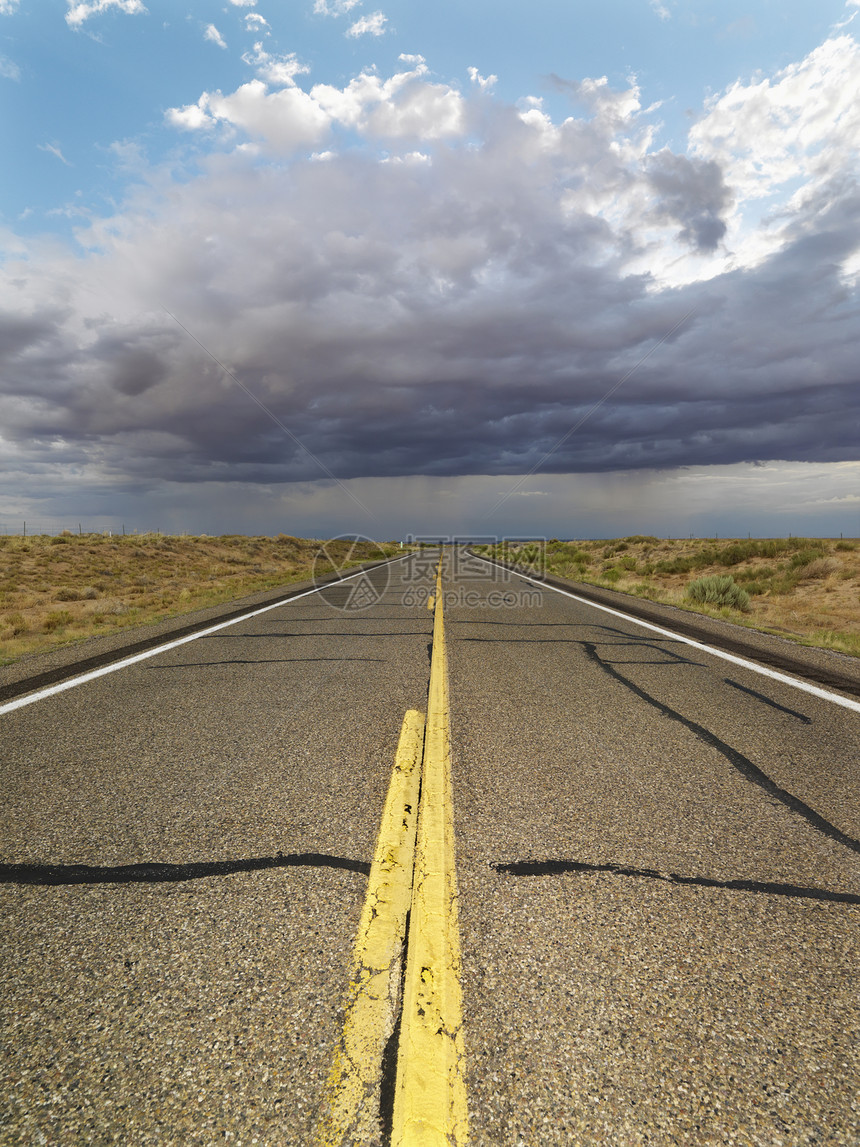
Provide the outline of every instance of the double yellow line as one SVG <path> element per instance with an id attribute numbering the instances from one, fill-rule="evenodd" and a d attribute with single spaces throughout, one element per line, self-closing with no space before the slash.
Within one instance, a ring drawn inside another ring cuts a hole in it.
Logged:
<path id="1" fill-rule="evenodd" d="M 422 714 L 412 709 L 405 715 L 353 955 L 344 1025 L 329 1077 L 323 1112 L 317 1131 L 317 1147 L 334 1147 L 379 1138 L 383 1058 L 400 1014 L 390 1147 L 466 1144 L 468 1133 L 460 979 L 460 959 L 452 804 L 448 691 L 440 562 L 437 570 L 432 654 L 426 724 Z"/>

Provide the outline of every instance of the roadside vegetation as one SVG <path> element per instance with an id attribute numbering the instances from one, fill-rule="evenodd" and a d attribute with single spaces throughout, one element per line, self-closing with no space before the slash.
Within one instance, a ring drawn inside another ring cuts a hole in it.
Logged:
<path id="1" fill-rule="evenodd" d="M 788 538 L 723 540 L 693 539 L 665 540 L 641 534 L 615 540 L 562 542 L 553 538 L 545 547 L 546 571 L 573 581 L 598 585 L 726 619 L 808 644 L 860 656 L 860 542 L 854 540 Z M 488 554 L 537 568 L 543 559 L 539 543 L 504 543 L 496 547 L 478 547 Z"/>
<path id="2" fill-rule="evenodd" d="M 179 537 L 149 534 L 119 537 L 67 534 L 34 537 L 0 536 L 0 664 L 8 663 L 28 653 L 43 651 L 54 646 L 152 622 L 235 599 L 265 589 L 288 585 L 334 569 L 330 562 L 316 558 L 323 543 L 339 568 L 351 549 L 351 542 L 322 542 L 282 535 L 275 537 Z M 394 554 L 395 543 L 380 546 L 360 542 L 347 566 Z"/>

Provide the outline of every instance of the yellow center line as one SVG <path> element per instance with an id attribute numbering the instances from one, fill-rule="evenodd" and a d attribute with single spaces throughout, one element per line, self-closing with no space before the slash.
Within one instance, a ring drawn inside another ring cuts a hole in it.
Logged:
<path id="1" fill-rule="evenodd" d="M 402 977 L 402 951 L 411 896 L 424 726 L 424 715 L 412 709 L 405 715 L 355 944 L 346 1003 L 346 1019 L 328 1079 L 321 1118 L 315 1140 L 320 1147 L 372 1140 L 378 1128 L 383 1052 L 395 1026 Z"/>
<path id="2" fill-rule="evenodd" d="M 391 1141 L 393 1147 L 412 1147 L 419 1144 L 462 1145 L 468 1140 L 468 1117 L 464 1070 L 464 1048 L 460 978 L 460 956 L 453 820 L 447 672 L 440 559 L 437 575 L 433 642 L 419 817 Z"/>
<path id="3" fill-rule="evenodd" d="M 448 692 L 440 558 L 433 601 L 434 623 L 427 719 L 412 709 L 405 717 L 354 950 L 346 1007 L 347 1015 L 328 1081 L 315 1143 L 320 1147 L 335 1147 L 379 1140 L 383 1052 L 394 1030 L 403 974 L 403 1000 L 392 1120 L 391 1147 L 416 1147 L 427 1144 L 461 1147 L 468 1140 L 453 817 Z M 409 923 L 405 975 L 403 971 L 403 945 L 408 913 Z"/>

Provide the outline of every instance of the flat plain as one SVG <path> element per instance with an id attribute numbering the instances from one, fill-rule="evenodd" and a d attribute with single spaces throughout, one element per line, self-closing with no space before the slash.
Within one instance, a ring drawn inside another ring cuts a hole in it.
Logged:
<path id="1" fill-rule="evenodd" d="M 290 584 L 365 561 L 383 558 L 395 550 L 394 544 L 352 543 L 344 539 L 321 541 L 280 534 L 272 538 L 236 535 L 217 537 L 151 534 L 122 536 L 58 534 L 0 537 L 0 666 L 32 653 L 142 625 L 236 599 L 266 589 Z"/>

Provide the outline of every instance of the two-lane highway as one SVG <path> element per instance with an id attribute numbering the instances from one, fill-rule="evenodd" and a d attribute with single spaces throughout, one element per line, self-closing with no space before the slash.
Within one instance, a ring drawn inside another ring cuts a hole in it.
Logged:
<path id="1" fill-rule="evenodd" d="M 860 1006 L 855 979 L 860 960 L 860 713 L 480 562 L 448 552 L 444 569 L 469 1142 L 477 1144 L 855 1144 L 860 1141 Z M 0 1141 L 10 1143 L 311 1144 L 344 1019 L 343 1004 L 355 935 L 403 716 L 427 707 L 433 615 L 426 607 L 436 555 L 423 554 L 371 573 L 369 586 L 343 583 L 1 716 L 4 1084 Z"/>

